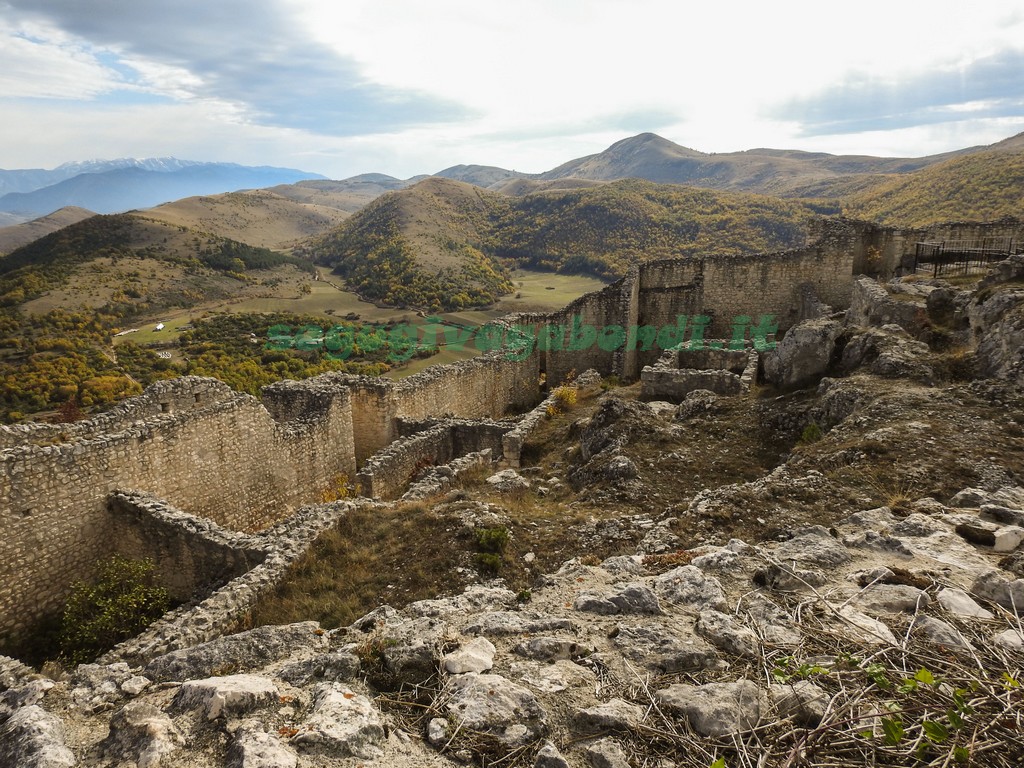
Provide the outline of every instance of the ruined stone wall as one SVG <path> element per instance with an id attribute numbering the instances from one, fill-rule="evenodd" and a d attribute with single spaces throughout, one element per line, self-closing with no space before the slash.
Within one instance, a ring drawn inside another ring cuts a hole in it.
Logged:
<path id="1" fill-rule="evenodd" d="M 160 384 L 145 397 L 151 401 L 172 392 L 190 408 L 169 408 L 145 420 L 127 423 L 119 431 L 101 432 L 106 425 L 84 423 L 64 441 L 45 446 L 30 442 L 0 452 L 0 513 L 5 531 L 0 550 L 0 636 L 23 632 L 60 607 L 72 581 L 90 577 L 96 561 L 114 552 L 119 525 L 107 509 L 107 497 L 117 488 L 132 486 L 159 495 L 185 510 L 235 530 L 257 530 L 279 520 L 335 483 L 338 474 L 355 475 L 350 407 L 347 390 L 320 390 L 311 398 L 308 392 L 301 393 L 309 409 L 302 418 L 279 424 L 256 398 L 232 392 L 224 397 L 221 383 L 190 377 Z M 284 410 L 290 395 L 285 386 L 269 396 Z M 206 401 L 202 397 L 212 391 L 221 394 Z"/>
<path id="2" fill-rule="evenodd" d="M 426 467 L 447 464 L 457 457 L 486 450 L 495 458 L 500 457 L 504 435 L 514 427 L 513 423 L 470 422 L 458 420 L 446 420 L 414 434 L 400 438 L 368 460 L 362 467 L 357 476 L 360 495 L 376 499 L 392 499 L 401 495 L 415 476 Z"/>
<path id="3" fill-rule="evenodd" d="M 128 559 L 150 559 L 154 561 L 156 574 L 174 602 L 184 602 L 207 596 L 212 590 L 241 575 L 266 559 L 267 552 L 258 548 L 255 539 L 249 535 L 225 530 L 208 520 L 181 512 L 164 501 L 147 494 L 131 493 L 118 493 L 111 497 L 109 504 L 111 520 L 119 534 L 113 538 L 113 550 Z"/>

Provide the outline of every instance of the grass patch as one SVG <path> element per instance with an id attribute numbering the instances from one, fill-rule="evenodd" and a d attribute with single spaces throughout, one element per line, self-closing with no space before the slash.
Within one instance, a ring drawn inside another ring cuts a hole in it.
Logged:
<path id="1" fill-rule="evenodd" d="M 259 603 L 250 620 L 253 626 L 315 620 L 328 628 L 345 626 L 383 603 L 399 608 L 414 601 L 460 592 L 469 579 L 455 570 L 468 564 L 473 544 L 470 533 L 456 521 L 433 514 L 426 503 L 413 503 L 381 507 L 364 506 L 353 510 L 334 528 L 324 533 L 305 556 L 295 563 L 282 583 Z"/>

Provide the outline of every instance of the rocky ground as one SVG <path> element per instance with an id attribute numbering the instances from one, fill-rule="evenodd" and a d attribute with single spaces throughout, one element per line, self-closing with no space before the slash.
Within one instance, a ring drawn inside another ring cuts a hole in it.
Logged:
<path id="1" fill-rule="evenodd" d="M 768 382 L 751 398 L 692 392 L 680 405 L 638 402 L 636 388 L 611 388 L 544 422 L 524 452 L 530 466 L 494 476 L 495 468 L 464 475 L 457 489 L 417 504 L 430 521 L 422 533 L 398 526 L 409 505 L 367 506 L 358 528 L 378 536 L 345 570 L 388 581 L 341 626 L 310 621 L 253 629 L 151 659 L 144 666 L 84 665 L 54 681 L 10 661 L 0 672 L 0 766 L 505 766 L 623 768 L 694 766 L 1020 765 L 1024 760 L 1024 624 L 1024 378 L 1024 261 L 1017 261 L 975 287 L 908 280 L 880 291 L 869 285 L 849 315 L 812 321 L 790 333 L 773 355 Z M 473 531 L 504 530 L 510 535 L 486 570 L 472 550 Z M 375 561 L 388 532 L 407 543 Z M 423 588 L 462 593 L 421 600 Z M 428 556 L 444 565 L 423 569 Z"/>

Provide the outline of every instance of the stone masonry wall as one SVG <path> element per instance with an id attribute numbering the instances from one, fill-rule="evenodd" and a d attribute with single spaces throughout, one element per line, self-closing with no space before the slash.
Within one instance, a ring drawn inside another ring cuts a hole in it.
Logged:
<path id="1" fill-rule="evenodd" d="M 185 602 L 208 595 L 212 590 L 241 575 L 266 559 L 268 553 L 257 546 L 257 540 L 248 535 L 225 530 L 208 520 L 179 511 L 164 501 L 147 494 L 118 492 L 109 499 L 111 522 L 119 533 L 114 543 L 116 553 L 130 559 L 150 559 L 155 561 L 158 578 L 175 602 Z"/>
<path id="2" fill-rule="evenodd" d="M 26 630 L 59 609 L 72 581 L 90 577 L 96 561 L 116 551 L 118 524 L 108 511 L 107 498 L 115 489 L 129 485 L 151 492 L 194 514 L 235 530 L 258 530 L 282 518 L 332 485 L 339 474 L 354 475 L 351 411 L 347 390 L 302 391 L 309 411 L 302 418 L 280 424 L 256 398 L 232 392 L 228 397 L 219 382 L 188 377 L 159 384 L 144 398 L 157 401 L 169 392 L 192 407 L 176 411 L 173 406 L 143 421 L 115 422 L 121 430 L 102 434 L 99 426 L 86 422 L 68 434 L 65 441 L 43 446 L 32 442 L 0 451 L 0 514 L 6 530 L 0 548 L 0 641 Z M 291 394 L 285 385 L 269 395 L 283 409 Z M 211 391 L 219 396 L 203 400 Z"/>

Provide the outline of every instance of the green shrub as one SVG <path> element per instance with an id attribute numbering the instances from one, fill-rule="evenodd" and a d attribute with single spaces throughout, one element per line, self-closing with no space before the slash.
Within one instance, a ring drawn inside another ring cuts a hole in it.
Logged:
<path id="1" fill-rule="evenodd" d="M 801 434 L 799 441 L 802 444 L 809 444 L 821 440 L 823 433 L 818 423 L 812 422 L 805 427 Z"/>
<path id="2" fill-rule="evenodd" d="M 502 525 L 498 527 L 490 528 L 477 529 L 476 533 L 477 545 L 479 550 L 484 553 L 500 555 L 504 553 L 507 548 L 510 537 L 508 529 Z"/>
<path id="3" fill-rule="evenodd" d="M 73 665 L 90 661 L 119 643 L 136 635 L 169 609 L 170 601 L 167 590 L 155 583 L 155 563 L 151 560 L 132 560 L 116 555 L 99 563 L 95 583 L 76 582 L 65 605 L 61 623 L 60 642 L 62 655 Z"/>

